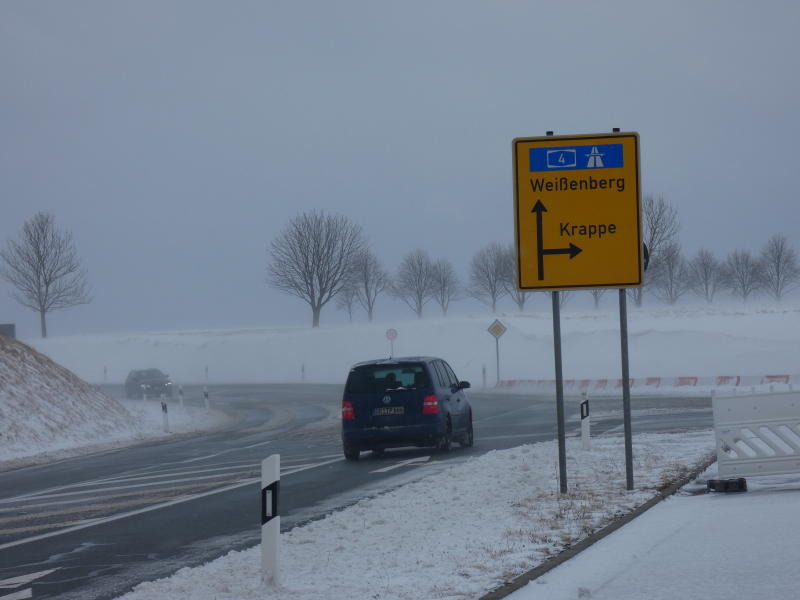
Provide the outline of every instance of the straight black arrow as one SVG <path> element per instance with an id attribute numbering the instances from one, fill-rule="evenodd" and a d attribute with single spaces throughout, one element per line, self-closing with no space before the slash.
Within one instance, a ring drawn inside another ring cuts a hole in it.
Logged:
<path id="1" fill-rule="evenodd" d="M 536 213 L 537 237 L 537 252 L 538 280 L 544 280 L 544 264 L 543 241 L 543 217 L 542 213 L 547 211 L 540 199 L 537 202 L 531 211 Z"/>
<path id="2" fill-rule="evenodd" d="M 536 212 L 537 242 L 537 252 L 538 280 L 544 280 L 544 255 L 569 254 L 570 261 L 583 250 L 575 245 L 570 243 L 568 248 L 546 249 L 543 246 L 543 213 L 548 211 L 541 201 L 538 199 L 531 212 Z"/>

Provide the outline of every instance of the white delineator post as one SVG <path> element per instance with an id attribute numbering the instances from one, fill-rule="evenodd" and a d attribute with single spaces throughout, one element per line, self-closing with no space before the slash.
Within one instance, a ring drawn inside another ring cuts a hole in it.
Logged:
<path id="1" fill-rule="evenodd" d="M 163 419 L 163 428 L 165 433 L 169 433 L 168 409 L 167 404 L 164 399 L 164 395 L 162 393 L 161 399 L 161 403 Z"/>
<path id="2" fill-rule="evenodd" d="M 261 546 L 262 574 L 263 582 L 279 585 L 279 553 L 280 517 L 278 511 L 278 499 L 280 479 L 280 455 L 274 454 L 262 461 L 261 506 L 262 537 Z"/>
<path id="3" fill-rule="evenodd" d="M 591 449 L 590 436 L 590 429 L 589 406 L 588 394 L 585 392 L 582 394 L 583 400 L 580 405 L 581 421 L 581 435 L 582 447 L 585 451 Z"/>
<path id="4" fill-rule="evenodd" d="M 181 409 L 185 408 L 184 407 L 184 399 L 183 390 L 181 385 L 179 385 L 178 388 L 179 404 Z"/>
<path id="5" fill-rule="evenodd" d="M 207 386 L 204 385 L 203 389 L 204 399 L 204 405 L 206 410 L 209 410 L 210 406 L 209 401 L 209 394 Z"/>

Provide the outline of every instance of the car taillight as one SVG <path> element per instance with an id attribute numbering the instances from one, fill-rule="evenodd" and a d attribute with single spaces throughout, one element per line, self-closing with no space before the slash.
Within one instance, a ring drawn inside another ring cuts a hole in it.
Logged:
<path id="1" fill-rule="evenodd" d="M 436 395 L 428 395 L 423 398 L 422 411 L 422 415 L 439 414 L 439 409 L 438 400 Z"/>
<path id="2" fill-rule="evenodd" d="M 352 402 L 346 400 L 342 402 L 342 420 L 355 420 L 355 415 L 353 407 Z"/>

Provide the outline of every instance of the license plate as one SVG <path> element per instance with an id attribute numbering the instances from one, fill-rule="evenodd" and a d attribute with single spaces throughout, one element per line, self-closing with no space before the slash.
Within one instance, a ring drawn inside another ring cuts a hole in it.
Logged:
<path id="1" fill-rule="evenodd" d="M 381 407 L 373 409 L 373 416 L 404 415 L 404 406 L 391 406 L 389 407 Z"/>

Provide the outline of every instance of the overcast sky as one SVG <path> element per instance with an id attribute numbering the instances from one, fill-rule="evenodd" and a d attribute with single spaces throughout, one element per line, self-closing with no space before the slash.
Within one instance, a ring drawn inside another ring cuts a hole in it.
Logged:
<path id="1" fill-rule="evenodd" d="M 299 212 L 316 209 L 344 214 L 363 226 L 376 252 L 392 271 L 405 253 L 417 247 L 453 261 L 463 279 L 472 254 L 489 241 L 513 242 L 511 139 L 522 136 L 608 132 L 613 126 L 641 134 L 642 191 L 664 195 L 679 211 L 683 249 L 690 254 L 703 245 L 722 255 L 737 247 L 758 250 L 770 235 L 783 232 L 798 248 L 800 136 L 800 3 L 760 2 L 348 1 L 60 1 L 2 0 L 0 8 L 0 243 L 17 236 L 25 220 L 38 211 L 51 211 L 60 227 L 71 230 L 93 286 L 92 304 L 51 314 L 50 335 L 123 330 L 310 324 L 310 310 L 301 301 L 272 290 L 264 283 L 268 242 Z M 38 316 L 16 304 L 0 281 L 0 322 L 16 322 L 21 337 L 38 335 Z M 379 299 L 376 318 L 413 316 L 408 308 Z M 322 325 L 344 318 L 332 305 L 323 311 Z"/>

